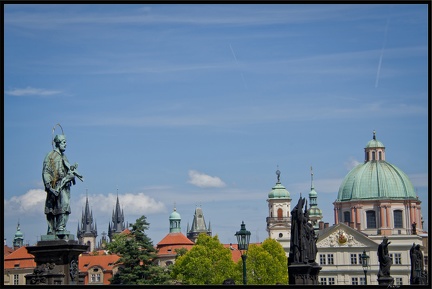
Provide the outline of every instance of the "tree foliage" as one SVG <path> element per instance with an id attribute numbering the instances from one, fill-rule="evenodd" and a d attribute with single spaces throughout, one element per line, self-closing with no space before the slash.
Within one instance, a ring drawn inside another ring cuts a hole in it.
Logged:
<path id="1" fill-rule="evenodd" d="M 134 224 L 130 225 L 130 233 L 122 233 L 115 236 L 113 241 L 108 244 L 108 250 L 112 253 L 119 255 L 120 259 L 115 263 L 120 264 L 118 272 L 110 279 L 111 284 L 168 284 L 170 277 L 166 272 L 154 262 L 157 256 L 157 251 L 154 247 L 150 238 L 146 235 L 145 230 L 149 229 L 149 224 L 146 220 L 146 216 L 141 216 Z"/>
<path id="2" fill-rule="evenodd" d="M 288 284 L 287 258 L 284 250 L 281 244 L 275 240 L 268 238 L 261 245 L 251 244 L 248 251 L 246 260 L 247 284 L 252 285 L 256 284 L 258 285 L 267 284 L 274 285 L 278 283 L 283 284 Z M 239 260 L 237 266 L 238 270 L 242 270 L 243 266 L 242 260 Z M 236 283 L 241 284 L 242 278 L 236 279 Z"/>
<path id="3" fill-rule="evenodd" d="M 179 281 L 183 284 L 206 285 L 215 284 L 222 284 L 225 279 L 238 277 L 240 273 L 236 268 L 236 264 L 232 260 L 232 255 L 229 249 L 224 247 L 220 242 L 217 236 L 211 237 L 205 234 L 200 234 L 193 248 L 183 255 L 178 258 L 173 266 L 172 272 L 171 274 L 173 278 Z"/>

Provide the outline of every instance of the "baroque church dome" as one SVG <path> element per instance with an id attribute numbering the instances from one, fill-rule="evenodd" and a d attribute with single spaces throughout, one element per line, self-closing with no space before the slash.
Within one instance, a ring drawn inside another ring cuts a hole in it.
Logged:
<path id="1" fill-rule="evenodd" d="M 340 186 L 338 194 L 337 201 L 365 200 L 382 199 L 418 199 L 413 186 L 407 175 L 399 168 L 385 160 L 385 147 L 380 141 L 376 140 L 375 132 L 374 130 L 373 139 L 366 144 L 365 151 L 365 162 L 354 167 L 347 175 Z"/>

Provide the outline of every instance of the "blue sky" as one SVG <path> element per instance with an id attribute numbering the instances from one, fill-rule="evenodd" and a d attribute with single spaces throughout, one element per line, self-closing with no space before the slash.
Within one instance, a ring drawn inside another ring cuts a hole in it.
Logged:
<path id="1" fill-rule="evenodd" d="M 386 160 L 403 170 L 410 178 L 420 197 L 426 227 L 428 216 L 428 6 L 399 4 L 223 5 L 148 5 L 144 4 L 114 5 L 75 4 L 67 5 L 9 4 L 4 6 L 4 233 L 10 246 L 19 220 L 26 243 L 34 244 L 47 230 L 43 210 L 45 198 L 41 176 L 43 158 L 51 150 L 52 128 L 60 123 L 68 140 L 66 155 L 71 163 L 77 162 L 85 180 L 72 187 L 71 214 L 67 227 L 75 235 L 87 193 L 100 236 L 108 228 L 117 194 L 129 224 L 144 214 L 150 223 L 148 234 L 156 245 L 169 231 L 169 216 L 175 205 L 182 218 L 182 232 L 186 233 L 187 223 L 191 224 L 195 207 L 201 205 L 206 220 L 223 243 L 236 242 L 234 235 L 243 220 L 252 234 L 251 241 L 262 241 L 266 238 L 267 196 L 277 179 L 275 172 L 279 167 L 282 182 L 295 202 L 310 191 L 310 167 L 313 167 L 315 188 L 318 193 L 318 206 L 324 211 L 324 221 L 333 224 L 333 202 L 343 179 L 354 165 L 363 162 L 365 146 L 376 129 L 378 139 L 386 145 Z"/>

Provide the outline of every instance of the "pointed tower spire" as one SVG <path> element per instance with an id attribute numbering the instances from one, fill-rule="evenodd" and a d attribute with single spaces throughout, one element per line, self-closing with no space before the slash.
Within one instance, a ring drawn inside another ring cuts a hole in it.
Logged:
<path id="1" fill-rule="evenodd" d="M 212 236 L 212 231 L 208 230 L 205 221 L 202 208 L 200 207 L 196 207 L 194 217 L 191 228 L 187 233 L 187 238 L 194 242 L 195 242 L 197 238 L 200 233 L 204 233 L 208 235 L 208 236 Z"/>
<path id="2" fill-rule="evenodd" d="M 319 221 L 322 220 L 322 213 L 321 209 L 318 208 L 317 203 L 317 193 L 315 190 L 314 185 L 314 181 L 313 179 L 314 175 L 312 166 L 310 167 L 311 177 L 311 190 L 309 193 L 309 195 L 310 207 L 308 211 L 309 213 L 309 217 L 313 226 L 315 230 L 319 230 Z"/>
<path id="3" fill-rule="evenodd" d="M 13 241 L 13 245 L 14 249 L 17 249 L 23 246 L 23 242 L 24 238 L 23 239 L 23 234 L 20 230 L 20 226 L 19 219 L 17 225 L 17 230 L 14 237 Z"/>

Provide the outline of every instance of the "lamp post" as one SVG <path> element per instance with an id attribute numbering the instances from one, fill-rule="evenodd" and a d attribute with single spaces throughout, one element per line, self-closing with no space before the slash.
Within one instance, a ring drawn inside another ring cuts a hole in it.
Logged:
<path id="1" fill-rule="evenodd" d="M 242 221 L 241 227 L 240 231 L 237 231 L 235 235 L 237 238 L 238 246 L 238 250 L 242 253 L 241 257 L 243 262 L 243 284 L 245 285 L 247 284 L 246 271 L 246 261 L 248 248 L 251 234 L 250 231 L 247 231 L 244 222 Z"/>
<path id="2" fill-rule="evenodd" d="M 364 250 L 361 256 L 361 260 L 364 273 L 365 277 L 365 285 L 367 285 L 367 273 L 369 257 L 370 256 L 366 255 L 366 254 L 365 250 Z"/>

